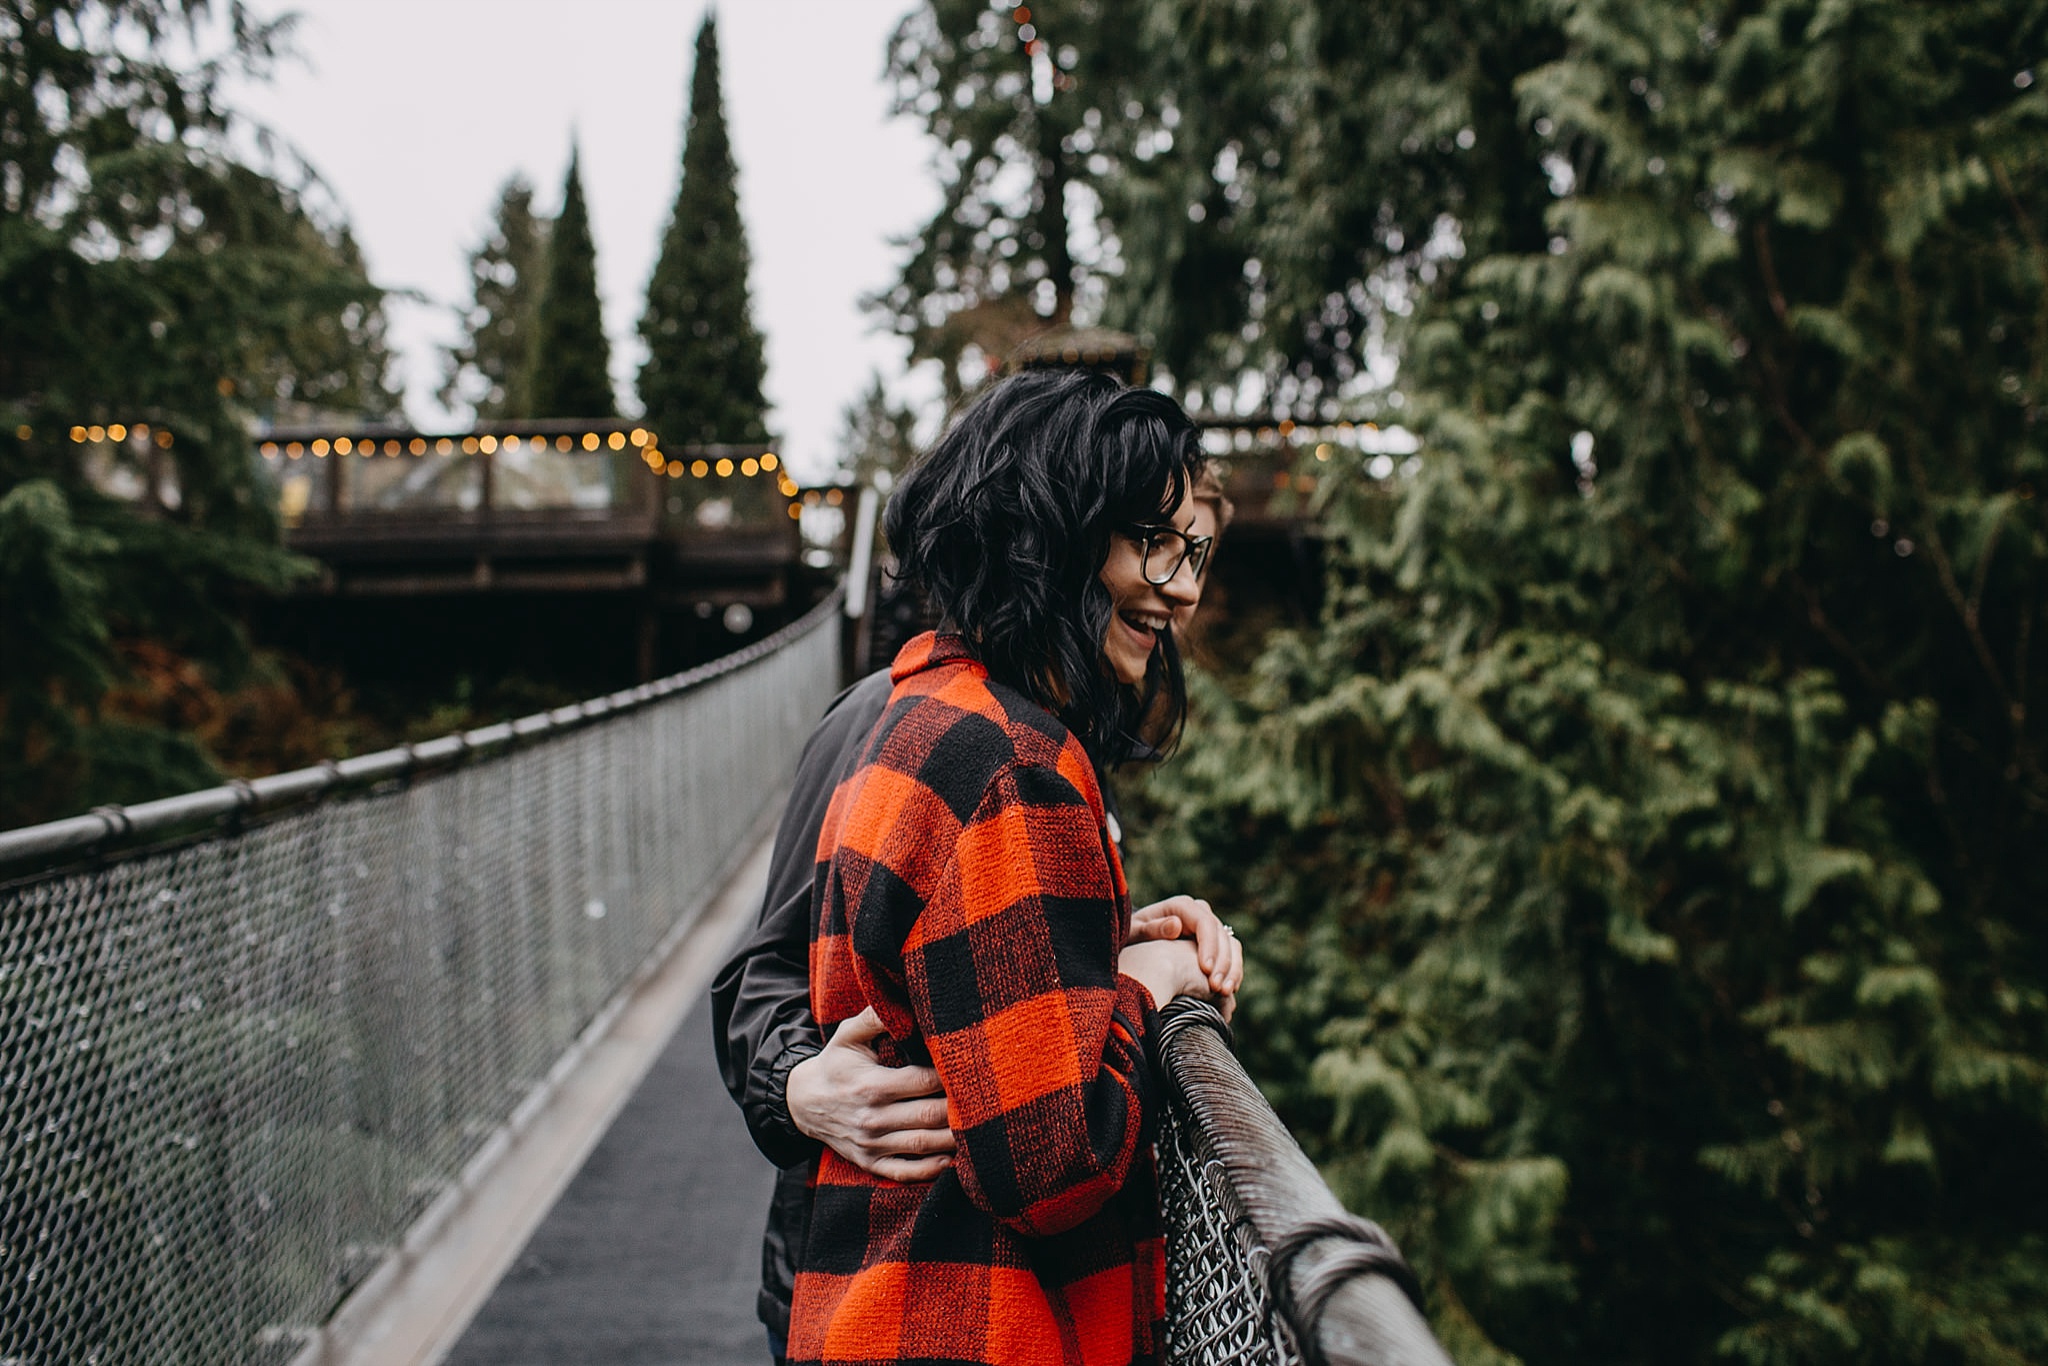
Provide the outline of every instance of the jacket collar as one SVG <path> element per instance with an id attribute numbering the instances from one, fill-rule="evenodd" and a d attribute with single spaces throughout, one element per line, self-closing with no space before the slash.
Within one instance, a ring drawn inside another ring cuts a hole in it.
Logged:
<path id="1" fill-rule="evenodd" d="M 899 682 L 918 673 L 952 663 L 965 662 L 986 673 L 986 667 L 971 653 L 964 638 L 951 632 L 927 631 L 913 638 L 904 645 L 891 667 L 891 682 Z"/>

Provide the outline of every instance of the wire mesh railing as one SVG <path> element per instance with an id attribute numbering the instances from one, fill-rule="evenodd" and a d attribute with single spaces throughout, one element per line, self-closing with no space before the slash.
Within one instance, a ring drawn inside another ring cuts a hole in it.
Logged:
<path id="1" fill-rule="evenodd" d="M 1421 1290 L 1398 1250 L 1378 1226 L 1345 1211 L 1232 1055 L 1223 1018 L 1208 1004 L 1183 998 L 1164 1011 L 1159 1050 L 1169 1085 L 1158 1128 L 1158 1177 L 1167 1247 L 1167 1361 L 1181 1366 L 1450 1366 L 1420 1313 Z"/>
<path id="2" fill-rule="evenodd" d="M 0 863 L 87 855 L 90 861 L 0 884 L 0 1364 L 73 1363 L 268 1363 L 289 1361 L 546 1079 L 554 1062 L 655 951 L 704 908 L 837 685 L 836 597 L 783 633 L 711 667 L 542 716 L 313 770 L 0 835 Z M 154 838 L 153 848 L 108 854 L 109 842 Z"/>

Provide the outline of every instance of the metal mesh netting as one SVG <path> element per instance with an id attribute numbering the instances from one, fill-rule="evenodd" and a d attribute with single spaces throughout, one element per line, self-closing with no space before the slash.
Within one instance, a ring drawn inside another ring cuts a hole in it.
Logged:
<path id="1" fill-rule="evenodd" d="M 1161 1108 L 1157 1133 L 1157 1172 L 1167 1256 L 1167 1361 L 1182 1366 L 1300 1366 L 1301 1357 L 1282 1322 L 1275 1316 L 1267 1284 L 1268 1250 L 1237 1204 L 1223 1163 L 1203 1151 L 1198 1126 L 1171 1097 Z"/>
<path id="2" fill-rule="evenodd" d="M 487 759 L 295 811 L 258 826 L 0 888 L 0 1364 L 281 1362 L 290 1359 L 549 1073 L 550 1067 L 659 943 L 702 910 L 835 687 L 837 637 L 830 612 L 791 645 L 639 709 Z"/>

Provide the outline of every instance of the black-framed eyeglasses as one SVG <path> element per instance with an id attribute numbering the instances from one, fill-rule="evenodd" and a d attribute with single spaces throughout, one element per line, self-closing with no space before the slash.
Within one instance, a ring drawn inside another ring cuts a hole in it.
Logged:
<path id="1" fill-rule="evenodd" d="M 1127 534 L 1141 548 L 1143 577 L 1150 585 L 1163 586 L 1171 581 L 1184 563 L 1190 563 L 1197 580 L 1204 574 L 1213 545 L 1214 536 L 1189 534 L 1169 526 L 1141 526 L 1132 528 Z"/>

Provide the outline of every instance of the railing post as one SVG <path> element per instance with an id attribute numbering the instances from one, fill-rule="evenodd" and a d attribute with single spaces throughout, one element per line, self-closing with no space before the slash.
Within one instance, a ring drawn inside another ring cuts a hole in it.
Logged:
<path id="1" fill-rule="evenodd" d="M 1163 1011 L 1159 1052 L 1169 1091 L 1162 1125 L 1160 1182 L 1168 1226 L 1169 1316 L 1168 1360 L 1178 1363 L 1265 1360 L 1288 1366 L 1295 1360 L 1339 1366 L 1451 1366 L 1401 1280 L 1413 1278 L 1383 1231 L 1346 1212 L 1230 1051 L 1227 1026 L 1211 1004 L 1184 998 Z M 1220 1228 L 1235 1236 L 1236 1250 L 1191 1246 L 1195 1240 L 1213 1240 Z M 1278 1320 L 1285 1332 L 1247 1332 L 1246 1316 Z M 1194 1267 L 1211 1282 L 1230 1279 L 1230 1265 L 1239 1284 L 1190 1285 Z M 1240 1302 L 1220 1310 L 1201 1304 L 1203 1297 L 1231 1297 Z"/>

